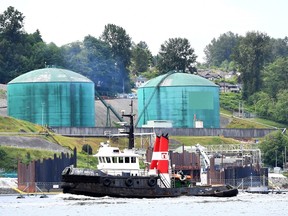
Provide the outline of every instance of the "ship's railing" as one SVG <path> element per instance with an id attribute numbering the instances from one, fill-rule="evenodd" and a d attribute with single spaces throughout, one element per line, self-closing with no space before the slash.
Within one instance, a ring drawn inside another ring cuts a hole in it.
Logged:
<path id="1" fill-rule="evenodd" d="M 207 179 L 207 181 L 201 183 L 204 184 L 212 185 L 223 184 L 228 184 L 238 188 L 240 190 L 241 190 L 245 191 L 247 188 L 252 187 L 261 187 L 266 186 L 271 189 L 278 190 L 276 189 L 281 189 L 288 190 L 288 178 L 272 178 L 270 177 L 268 178 L 264 176 L 248 176 L 250 177 L 241 178 L 221 179 L 223 180 L 216 179 L 210 178 L 212 179 Z"/>
<path id="2" fill-rule="evenodd" d="M 103 172 L 110 175 L 127 176 L 146 176 L 148 175 L 148 171 L 146 170 L 110 170 L 106 172 L 104 170 Z"/>
<path id="3" fill-rule="evenodd" d="M 113 169 L 115 170 L 100 170 L 102 171 L 86 168 L 87 169 L 79 168 L 74 168 L 72 167 L 70 172 L 69 173 L 69 174 L 80 175 L 96 176 L 103 175 L 108 174 L 106 175 L 124 176 L 147 176 L 148 174 L 148 170 L 136 170 L 130 169 L 122 170 Z"/>
<path id="4" fill-rule="evenodd" d="M 85 169 L 73 168 L 70 174 L 79 175 L 83 175 L 94 176 L 98 176 L 99 174 L 100 173 L 96 170 L 90 169 Z"/>

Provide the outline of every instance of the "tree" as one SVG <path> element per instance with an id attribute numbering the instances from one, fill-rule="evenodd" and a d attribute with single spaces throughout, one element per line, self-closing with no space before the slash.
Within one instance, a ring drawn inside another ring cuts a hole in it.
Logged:
<path id="1" fill-rule="evenodd" d="M 57 45 L 53 43 L 45 44 L 44 48 L 45 47 L 43 55 L 44 55 L 44 65 L 50 65 L 63 66 L 64 62 L 64 59 L 62 51 Z"/>
<path id="2" fill-rule="evenodd" d="M 279 57 L 281 58 L 278 58 L 273 62 L 268 65 L 264 68 L 263 79 L 263 83 L 264 89 L 272 98 L 276 98 L 277 93 L 281 90 L 284 89 L 288 89 L 288 57 L 282 58 L 284 57 Z"/>
<path id="3" fill-rule="evenodd" d="M 92 147 L 88 144 L 84 144 L 82 147 L 82 152 L 84 152 L 89 155 L 92 155 Z"/>
<path id="4" fill-rule="evenodd" d="M 176 70 L 184 72 L 189 72 L 193 73 L 197 69 L 193 66 L 196 61 L 197 56 L 194 54 L 194 50 L 190 45 L 189 41 L 185 38 L 170 38 L 161 45 L 161 50 L 160 48 L 158 63 L 157 67 L 159 68 L 160 74 L 166 73 L 172 70 Z"/>
<path id="5" fill-rule="evenodd" d="M 54 52 L 47 53 L 47 46 L 43 41 L 39 30 L 36 30 L 33 34 L 29 34 L 25 33 L 24 28 L 24 17 L 22 13 L 12 7 L 8 7 L 8 9 L 2 14 L 0 14 L 0 83 L 7 83 L 12 79 L 26 72 L 31 70 L 45 67 L 45 63 L 53 56 Z M 60 62 L 61 62 L 62 57 L 61 55 L 55 63 L 55 57 L 53 60 L 54 64 Z"/>
<path id="6" fill-rule="evenodd" d="M 138 44 L 133 46 L 132 49 L 132 56 L 133 72 L 137 74 L 143 72 L 147 71 L 152 60 L 152 55 L 146 43 L 142 41 L 141 40 Z"/>
<path id="7" fill-rule="evenodd" d="M 275 108 L 273 114 L 274 119 L 278 122 L 280 122 L 286 124 L 288 123 L 288 89 L 284 89 L 286 90 L 281 90 L 277 95 L 277 101 L 275 105 Z"/>
<path id="8" fill-rule="evenodd" d="M 87 65 L 90 69 L 90 74 L 88 75 L 96 84 L 96 88 L 99 93 L 104 92 L 109 92 L 114 93 L 121 90 L 119 88 L 117 89 L 118 86 L 114 76 L 117 71 L 116 65 L 117 65 L 116 61 L 113 57 L 113 53 L 111 47 L 107 43 L 96 38 L 91 36 L 86 36 L 83 42 L 86 55 L 87 59 L 86 61 L 88 65 Z"/>
<path id="9" fill-rule="evenodd" d="M 131 39 L 124 29 L 121 27 L 117 26 L 113 24 L 107 24 L 109 25 L 105 25 L 105 28 L 101 38 L 112 48 L 113 57 L 116 59 L 118 64 L 123 64 L 124 69 L 130 65 L 131 55 L 131 48 L 132 44 Z"/>
<path id="10" fill-rule="evenodd" d="M 5 38 L 10 40 L 11 41 L 15 42 L 19 40 L 21 36 L 24 32 L 24 18 L 25 18 L 22 13 L 17 10 L 13 9 L 15 8 L 11 6 L 9 6 L 6 11 L 5 10 L 3 14 L 0 14 L 0 35 L 1 35 L 0 39 L 1 39 Z"/>
<path id="11" fill-rule="evenodd" d="M 285 39 L 277 39 L 271 38 L 270 44 L 271 48 L 271 62 L 275 60 L 280 57 L 288 57 L 288 37 L 283 38 Z"/>
<path id="12" fill-rule="evenodd" d="M 249 101 L 250 104 L 254 104 L 255 112 L 258 116 L 263 117 L 269 119 L 271 119 L 273 111 L 273 107 L 275 106 L 275 103 L 273 99 L 266 93 L 262 91 L 260 91 L 250 96 Z"/>
<path id="13" fill-rule="evenodd" d="M 264 141 L 260 144 L 260 148 L 262 153 L 262 157 L 266 165 L 273 167 L 275 166 L 282 167 L 283 163 L 285 147 L 288 148 L 288 140 L 287 136 L 280 131 L 278 131 L 268 135 L 264 138 Z"/>
<path id="14" fill-rule="evenodd" d="M 108 95 L 106 94 L 114 93 L 121 90 L 115 78 L 115 74 L 117 70 L 116 65 L 117 65 L 116 61 L 113 57 L 111 47 L 107 43 L 89 35 L 85 37 L 83 42 L 76 42 L 66 45 L 61 48 L 63 55 L 65 58 L 65 62 L 64 64 L 65 68 L 78 72 L 92 80 L 95 84 L 96 89 L 98 93 Z"/>
<path id="15" fill-rule="evenodd" d="M 131 48 L 132 44 L 131 39 L 124 29 L 121 27 L 117 26 L 113 24 L 108 24 L 107 26 L 106 24 L 102 34 L 101 39 L 105 42 L 111 47 L 112 51 L 113 58 L 116 60 L 115 65 L 114 63 L 116 69 L 114 73 L 113 80 L 118 87 L 119 90 L 121 87 L 124 93 L 124 89 L 130 91 L 131 86 L 130 86 L 128 65 L 129 66 L 131 62 Z"/>
<path id="16" fill-rule="evenodd" d="M 21 43 L 22 35 L 24 31 L 23 26 L 24 17 L 20 11 L 14 9 L 11 5 L 3 14 L 0 14 L 0 83 L 6 83 L 19 74 L 19 70 L 20 68 L 21 62 L 26 59 L 21 58 L 21 54 L 23 51 L 23 43 Z"/>
<path id="17" fill-rule="evenodd" d="M 248 99 L 248 97 L 261 90 L 262 84 L 261 73 L 266 62 L 268 62 L 270 55 L 269 42 L 270 38 L 266 34 L 257 32 L 248 32 L 245 37 L 242 37 L 237 48 L 233 54 L 233 58 L 235 61 L 241 73 L 241 79 L 243 83 L 242 94 L 243 99 Z"/>
<path id="18" fill-rule="evenodd" d="M 89 68 L 88 63 L 87 52 L 84 51 L 84 47 L 83 42 L 72 42 L 61 47 L 61 51 L 63 55 L 64 59 L 64 67 L 71 70 L 79 73 L 85 76 L 86 76 L 91 73 L 91 69 Z"/>
<path id="19" fill-rule="evenodd" d="M 225 61 L 229 62 L 228 63 L 228 64 L 232 61 L 231 56 L 235 47 L 236 47 L 239 40 L 239 39 L 238 35 L 231 32 L 226 32 L 228 33 L 221 34 L 219 38 L 217 39 L 213 38 L 213 39 L 210 44 L 206 46 L 204 50 L 206 61 L 206 63 L 210 66 L 214 66 L 219 67 Z"/>

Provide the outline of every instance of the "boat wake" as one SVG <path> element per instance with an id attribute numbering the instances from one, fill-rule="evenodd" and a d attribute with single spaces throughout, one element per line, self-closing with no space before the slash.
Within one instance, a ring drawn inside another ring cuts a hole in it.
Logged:
<path id="1" fill-rule="evenodd" d="M 127 201 L 123 199 L 119 199 L 106 196 L 107 197 L 92 197 L 81 195 L 62 194 L 58 195 L 57 195 L 59 199 L 61 199 L 64 201 L 72 201 L 68 204 L 73 205 L 86 205 L 103 204 L 125 204 L 129 201 Z"/>

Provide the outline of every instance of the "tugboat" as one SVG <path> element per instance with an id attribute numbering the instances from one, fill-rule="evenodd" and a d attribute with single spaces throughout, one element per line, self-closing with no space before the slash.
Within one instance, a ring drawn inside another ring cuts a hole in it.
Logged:
<path id="1" fill-rule="evenodd" d="M 90 169 L 78 168 L 71 166 L 66 167 L 62 173 L 62 183 L 63 193 L 67 193 L 99 197 L 107 196 L 114 197 L 137 198 L 154 198 L 188 196 L 205 196 L 228 197 L 236 196 L 239 190 L 229 185 L 217 186 L 200 186 L 191 184 L 191 176 L 187 176 L 180 172 L 172 174 L 168 151 L 169 142 L 168 135 L 157 136 L 155 140 L 153 153 L 149 171 L 140 169 L 139 160 L 140 155 L 136 154 L 133 150 L 134 146 L 134 137 L 133 114 L 131 110 L 131 114 L 127 115 L 122 114 L 122 116 L 130 117 L 129 142 L 129 148 L 122 151 L 117 147 L 111 147 L 109 142 L 101 143 L 98 153 L 94 155 L 98 160 L 97 170 Z"/>

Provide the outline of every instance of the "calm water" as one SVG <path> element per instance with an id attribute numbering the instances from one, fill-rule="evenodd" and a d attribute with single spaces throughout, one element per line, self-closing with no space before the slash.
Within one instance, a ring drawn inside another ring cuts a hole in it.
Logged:
<path id="1" fill-rule="evenodd" d="M 197 197 L 183 197 L 175 198 L 153 199 L 135 199 L 113 198 L 108 197 L 100 198 L 94 198 L 82 196 L 64 194 L 54 195 L 48 195 L 48 198 L 40 198 L 40 196 L 27 196 L 23 199 L 16 199 L 16 196 L 0 196 L 0 216 L 11 216 L 15 215 L 28 216 L 39 215 L 43 216 L 87 215 L 112 215 L 114 216 L 119 215 L 128 216 L 149 215 L 170 216 L 185 215 L 204 216 L 243 215 L 280 216 L 288 215 L 288 194 L 270 194 L 266 195 L 256 194 L 240 193 L 237 197 L 229 198 Z"/>

